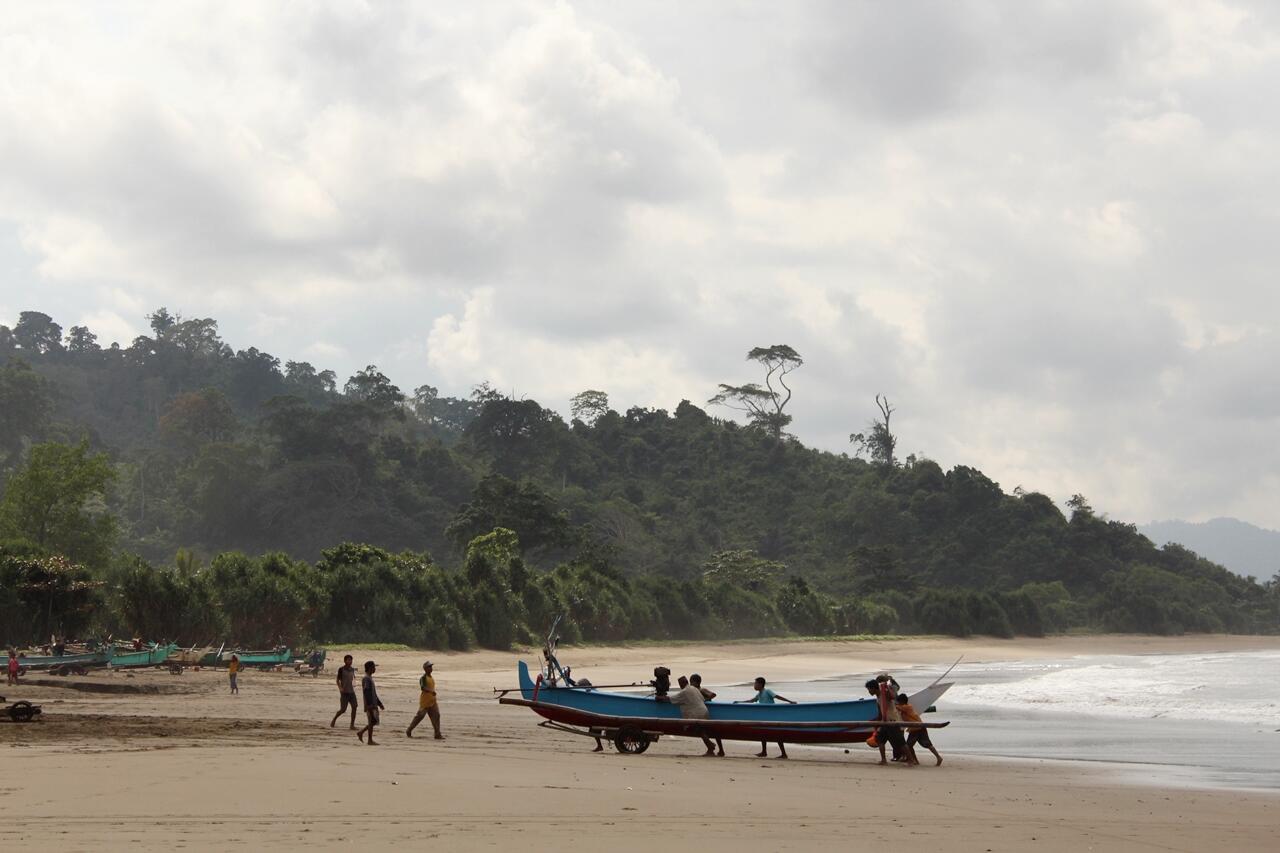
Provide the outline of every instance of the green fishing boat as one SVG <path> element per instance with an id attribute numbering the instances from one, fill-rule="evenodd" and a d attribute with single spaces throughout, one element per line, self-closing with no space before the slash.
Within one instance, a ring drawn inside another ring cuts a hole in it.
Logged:
<path id="1" fill-rule="evenodd" d="M 154 666 L 164 664 L 172 653 L 179 647 L 174 643 L 163 645 L 155 645 L 139 650 L 117 648 L 110 658 L 109 663 L 112 669 Z"/>
<path id="2" fill-rule="evenodd" d="M 263 668 L 268 668 L 287 665 L 292 666 L 294 661 L 293 654 L 289 647 L 279 647 L 272 650 L 236 650 L 224 652 L 221 656 L 221 665 L 225 666 L 230 660 L 233 654 L 237 656 L 242 667 Z"/>

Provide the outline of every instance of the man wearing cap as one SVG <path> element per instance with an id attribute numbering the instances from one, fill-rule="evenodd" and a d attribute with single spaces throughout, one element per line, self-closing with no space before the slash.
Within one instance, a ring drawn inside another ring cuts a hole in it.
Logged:
<path id="1" fill-rule="evenodd" d="M 413 738 L 413 731 L 425 716 L 429 716 L 434 730 L 434 738 L 438 740 L 444 740 L 440 727 L 440 717 L 434 679 L 432 675 L 433 665 L 431 660 L 423 663 L 423 673 L 419 681 L 420 688 L 419 709 L 409 726 L 406 732 L 407 737 Z"/>

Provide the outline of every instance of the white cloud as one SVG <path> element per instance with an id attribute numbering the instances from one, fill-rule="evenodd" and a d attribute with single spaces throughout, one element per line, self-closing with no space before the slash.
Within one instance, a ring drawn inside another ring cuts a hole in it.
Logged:
<path id="1" fill-rule="evenodd" d="M 604 388 L 619 407 L 705 401 L 719 382 L 756 378 L 742 356 L 754 345 L 788 342 L 806 357 L 793 405 L 798 435 L 835 451 L 874 414 L 874 393 L 891 395 L 904 449 L 982 468 L 1004 485 L 1084 494 L 1119 518 L 1232 515 L 1280 527 L 1274 477 L 1279 409 L 1271 389 L 1280 294 L 1274 283 L 1280 166 L 1271 94 L 1280 75 L 1280 16 L 1265 3 L 1092 2 L 1038 6 L 993 3 L 631 4 L 514 2 L 432 8 L 419 3 L 32 5 L 8 9 L 0 50 L 0 304 L 90 321 L 105 338 L 140 331 L 153 307 L 218 318 L 228 341 L 349 373 L 375 360 L 404 389 L 426 382 L 460 394 L 482 379 L 560 407 L 579 389 Z"/>

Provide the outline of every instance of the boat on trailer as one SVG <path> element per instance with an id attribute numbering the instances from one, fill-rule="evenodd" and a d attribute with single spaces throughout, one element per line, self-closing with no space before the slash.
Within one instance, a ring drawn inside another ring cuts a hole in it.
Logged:
<path id="1" fill-rule="evenodd" d="M 535 681 L 526 662 L 518 662 L 519 689 L 498 690 L 499 703 L 527 707 L 545 719 L 538 725 L 571 734 L 610 738 L 619 752 L 638 754 L 663 735 L 734 740 L 817 744 L 862 743 L 880 727 L 942 728 L 947 722 L 906 723 L 878 721 L 879 709 L 875 698 L 789 704 L 730 703 L 712 700 L 706 703 L 709 719 L 683 718 L 679 706 L 656 700 L 655 696 L 620 693 L 578 684 L 568 677 L 555 657 L 555 640 L 551 637 L 544 649 L 544 668 Z M 922 710 L 930 709 L 953 684 L 939 679 L 911 694 L 912 705 Z"/>

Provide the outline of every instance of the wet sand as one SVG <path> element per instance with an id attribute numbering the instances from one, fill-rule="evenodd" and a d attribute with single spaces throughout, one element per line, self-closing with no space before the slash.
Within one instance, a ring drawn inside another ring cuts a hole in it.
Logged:
<path id="1" fill-rule="evenodd" d="M 536 660 L 536 653 L 393 653 L 352 651 L 358 664 L 369 657 L 380 662 L 379 689 L 387 709 L 377 747 L 362 747 L 344 724 L 328 728 L 338 700 L 331 672 L 316 679 L 288 672 L 244 673 L 239 697 L 227 694 L 225 673 L 207 671 L 103 673 L 0 690 L 45 705 L 44 721 L 26 726 L 0 722 L 0 801 L 6 850 L 220 849 L 286 850 L 411 846 L 442 849 L 637 850 L 694 842 L 699 849 L 816 850 L 879 843 L 949 851 L 1273 849 L 1280 820 L 1280 796 L 1117 784 L 1108 769 L 1035 761 L 1004 761 L 953 755 L 940 767 L 878 767 L 873 751 L 790 748 L 791 760 L 754 759 L 757 744 L 727 743 L 728 759 L 702 758 L 698 741 L 666 738 L 640 756 L 591 752 L 591 740 L 539 729 L 531 711 L 495 704 L 490 688 L 515 686 L 515 659 Z M 658 662 L 678 673 L 700 670 L 714 690 L 764 674 L 777 681 L 792 681 L 953 660 L 1001 660 L 1091 654 L 1129 654 L 1278 648 L 1280 638 L 1182 637 L 1178 638 L 1098 637 L 1018 641 L 921 639 L 881 642 L 773 642 L 565 649 L 561 656 L 598 684 L 642 680 Z M 402 731 L 416 709 L 416 679 L 424 656 L 434 659 L 447 741 L 431 741 L 429 721 L 408 741 Z M 724 698 L 749 695 L 744 687 L 727 687 Z M 95 693 L 96 683 L 128 692 Z M 946 756 L 946 731 L 936 741 Z"/>

